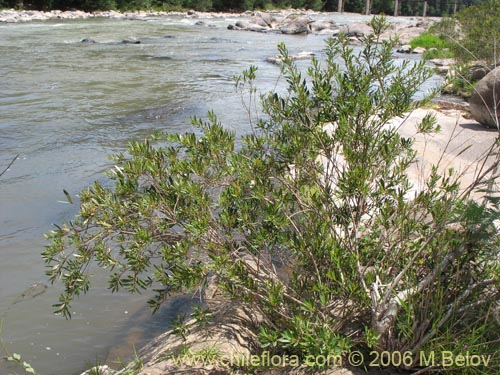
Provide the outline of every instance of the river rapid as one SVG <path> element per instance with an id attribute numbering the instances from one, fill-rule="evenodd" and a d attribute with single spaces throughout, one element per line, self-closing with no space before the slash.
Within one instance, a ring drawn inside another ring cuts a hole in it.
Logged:
<path id="1" fill-rule="evenodd" d="M 0 173 L 15 159 L 12 165 L 0 178 L 0 318 L 3 322 L 2 339 L 9 353 L 18 353 L 42 375 L 77 375 L 84 369 L 104 361 L 117 367 L 120 360 L 129 360 L 134 350 L 168 327 L 177 314 L 188 311 L 191 299 L 177 296 L 152 317 L 146 303 L 148 297 L 108 292 L 103 274 L 95 273 L 94 289 L 74 303 L 71 322 L 52 314 L 52 304 L 57 302 L 60 286 L 48 286 L 40 254 L 47 243 L 43 236 L 53 225 L 72 218 L 79 207 L 67 203 L 63 189 L 75 198 L 81 189 L 97 180 L 107 181 L 102 172 L 112 165 L 107 156 L 125 150 L 129 141 L 146 138 L 154 129 L 176 132 L 190 130 L 189 118 L 194 115 L 204 117 L 212 108 L 225 126 L 242 135 L 251 127 L 232 79 L 251 65 L 259 66 L 257 85 L 263 91 L 274 89 L 279 76 L 279 67 L 264 61 L 277 53 L 276 44 L 285 42 L 293 54 L 305 50 L 323 56 L 325 35 L 292 36 L 231 31 L 225 27 L 237 19 L 223 18 L 207 19 L 204 26 L 195 26 L 196 20 L 173 16 L 138 20 L 91 19 L 0 24 Z M 340 24 L 363 20 L 363 16 L 337 15 L 333 18 Z M 0 375 L 14 371 L 10 364 L 0 360 Z M 122 40 L 141 40 L 140 44 L 124 44 Z M 83 38 L 91 38 L 98 43 L 80 43 Z"/>

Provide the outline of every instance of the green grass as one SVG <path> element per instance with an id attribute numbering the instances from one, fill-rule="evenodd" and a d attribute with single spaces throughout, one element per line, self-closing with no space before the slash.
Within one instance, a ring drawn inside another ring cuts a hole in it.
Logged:
<path id="1" fill-rule="evenodd" d="M 443 38 L 426 31 L 417 37 L 413 39 L 409 43 L 413 49 L 418 47 L 422 47 L 428 50 L 424 53 L 423 58 L 427 60 L 437 58 L 451 58 L 455 57 L 453 52 L 450 48 L 450 43 Z"/>
<path id="2" fill-rule="evenodd" d="M 412 48 L 421 47 L 428 49 L 432 48 L 443 49 L 449 47 L 448 43 L 444 40 L 437 36 L 431 34 L 426 31 L 419 36 L 411 40 L 410 44 Z"/>
<path id="3" fill-rule="evenodd" d="M 429 50 L 428 50 L 424 53 L 422 57 L 426 60 L 434 59 L 453 58 L 455 57 L 454 53 L 450 50 L 445 48 L 439 49 L 440 48 L 435 49 L 433 48 Z"/>

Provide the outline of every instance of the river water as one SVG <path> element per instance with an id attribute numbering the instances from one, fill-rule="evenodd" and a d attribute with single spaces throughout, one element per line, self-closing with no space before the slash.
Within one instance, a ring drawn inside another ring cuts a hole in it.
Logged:
<path id="1" fill-rule="evenodd" d="M 249 130 L 247 117 L 231 78 L 252 64 L 259 67 L 259 89 L 266 91 L 275 88 L 279 74 L 278 66 L 264 62 L 266 58 L 277 54 L 276 45 L 283 40 L 293 54 L 307 49 L 321 56 L 324 51 L 324 36 L 290 36 L 231 31 L 225 29 L 232 19 L 210 19 L 205 26 L 193 25 L 197 21 L 173 17 L 143 20 L 105 20 L 55 21 L 0 25 L 0 174 L 18 154 L 14 163 L 0 178 L 0 318 L 3 323 L 2 338 L 8 352 L 19 353 L 42 375 L 77 375 L 85 368 L 106 361 L 111 364 L 130 359 L 134 349 L 167 328 L 176 315 L 189 309 L 190 299 L 186 297 L 174 298 L 152 318 L 146 303 L 148 296 L 133 296 L 123 293 L 111 294 L 107 289 L 102 275 L 97 274 L 93 291 L 74 303 L 72 321 L 53 315 L 51 304 L 56 303 L 60 286 L 42 287 L 47 283 L 40 254 L 46 242 L 42 236 L 56 223 L 68 220 L 76 213 L 78 207 L 67 203 L 62 189 L 75 197 L 81 189 L 97 180 L 104 181 L 103 171 L 111 165 L 107 156 L 125 149 L 129 141 L 146 137 L 154 130 L 180 131 L 189 130 L 188 121 L 191 115 L 203 116 L 212 108 L 226 126 L 241 135 Z M 363 19 L 363 16 L 335 16 L 342 23 Z M 14 370 L 6 363 L 0 361 L 0 375 Z M 141 44 L 122 44 L 122 39 L 139 39 Z M 83 38 L 93 38 L 96 44 L 80 43 Z"/>

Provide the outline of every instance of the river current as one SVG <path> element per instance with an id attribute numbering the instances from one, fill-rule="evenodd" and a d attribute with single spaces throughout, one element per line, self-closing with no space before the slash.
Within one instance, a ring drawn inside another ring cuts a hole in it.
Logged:
<path id="1" fill-rule="evenodd" d="M 291 36 L 232 31 L 225 29 L 232 19 L 209 19 L 204 26 L 195 26 L 196 21 L 174 17 L 141 20 L 107 20 L 51 21 L 0 25 L 0 173 L 15 159 L 14 163 L 0 178 L 0 315 L 3 342 L 9 353 L 18 353 L 42 375 L 76 375 L 93 364 L 106 362 L 118 366 L 119 359 L 129 360 L 134 350 L 167 328 L 177 314 L 187 311 L 190 301 L 187 297 L 174 298 L 152 317 L 146 303 L 148 297 L 108 292 L 103 275 L 96 274 L 93 290 L 74 303 L 71 321 L 52 314 L 52 304 L 57 302 L 60 286 L 48 286 L 40 254 L 47 243 L 43 236 L 55 224 L 71 219 L 77 211 L 77 205 L 67 204 L 63 189 L 75 198 L 81 189 L 97 180 L 104 181 L 103 171 L 112 165 L 107 156 L 125 150 L 129 141 L 145 138 L 154 130 L 177 131 L 189 130 L 189 118 L 194 115 L 204 117 L 208 110 L 214 110 L 224 125 L 239 134 L 249 131 L 250 126 L 239 95 L 235 90 L 233 78 L 251 65 L 259 66 L 257 86 L 264 92 L 276 86 L 280 68 L 264 61 L 277 53 L 276 44 L 285 41 L 292 54 L 305 50 L 323 56 L 325 36 Z M 363 16 L 337 15 L 336 22 L 343 23 L 361 20 Z M 0 360 L 0 375 L 13 371 L 11 365 Z M 83 38 L 93 38 L 98 43 L 80 43 Z M 122 40 L 141 40 L 140 44 L 124 44 Z"/>

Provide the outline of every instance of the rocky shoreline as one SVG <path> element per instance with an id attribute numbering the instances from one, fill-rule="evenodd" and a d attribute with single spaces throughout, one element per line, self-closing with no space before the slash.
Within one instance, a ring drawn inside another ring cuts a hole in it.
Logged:
<path id="1" fill-rule="evenodd" d="M 120 12 L 112 10 L 108 11 L 85 12 L 80 10 L 63 11 L 59 10 L 46 11 L 26 10 L 18 10 L 10 9 L 8 10 L 0 10 L 0 23 L 12 23 L 57 20 L 79 20 L 96 18 L 117 19 L 144 20 L 154 17 L 177 16 L 196 16 L 199 14 L 191 11 L 187 12 L 140 11 L 132 12 Z M 225 17 L 230 14 L 225 13 L 204 13 L 206 18 Z"/>
<path id="2" fill-rule="evenodd" d="M 271 32 L 291 35 L 306 34 L 325 35 L 334 37 L 340 33 L 347 34 L 353 44 L 358 44 L 360 39 L 372 31 L 366 23 L 371 17 L 357 14 L 326 12 L 319 12 L 297 9 L 266 11 L 248 11 L 241 13 L 203 12 L 189 11 L 183 12 L 145 11 L 128 12 L 106 11 L 99 11 L 90 13 L 78 10 L 66 11 L 55 10 L 51 11 L 19 10 L 9 9 L 11 10 L 0 10 L 0 23 L 9 24 L 61 20 L 109 19 L 146 21 L 159 18 L 174 17 L 190 20 L 195 26 L 221 27 L 221 23 L 230 30 L 235 30 L 266 33 Z M 407 44 L 410 40 L 418 36 L 440 18 L 400 17 L 388 17 L 392 28 L 382 36 L 386 39 L 398 35 L 401 45 Z M 218 26 L 214 25 L 211 21 L 217 22 Z M 336 22 L 341 17 L 342 21 Z"/>

